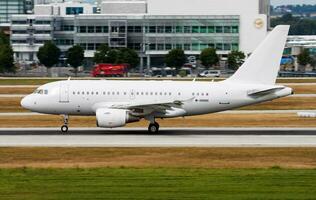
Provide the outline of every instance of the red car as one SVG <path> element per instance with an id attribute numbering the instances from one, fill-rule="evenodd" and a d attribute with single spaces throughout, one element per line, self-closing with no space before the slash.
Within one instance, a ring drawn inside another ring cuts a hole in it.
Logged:
<path id="1" fill-rule="evenodd" d="M 105 64 L 101 63 L 103 64 L 97 64 L 93 69 L 91 73 L 93 77 L 127 77 L 128 67 L 128 65 L 126 64 Z"/>

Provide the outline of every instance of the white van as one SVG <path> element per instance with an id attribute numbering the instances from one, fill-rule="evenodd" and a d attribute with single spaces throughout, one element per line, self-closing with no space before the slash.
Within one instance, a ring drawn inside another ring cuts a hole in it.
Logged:
<path id="1" fill-rule="evenodd" d="M 220 70 L 206 70 L 199 74 L 200 77 L 220 77 L 221 75 L 221 74 Z"/>

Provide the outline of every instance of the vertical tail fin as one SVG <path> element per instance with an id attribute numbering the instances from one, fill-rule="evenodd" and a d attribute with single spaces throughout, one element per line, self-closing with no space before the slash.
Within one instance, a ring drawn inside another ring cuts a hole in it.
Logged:
<path id="1" fill-rule="evenodd" d="M 236 71 L 237 72 L 228 79 L 228 81 L 248 83 L 259 84 L 266 84 L 273 85 L 275 84 L 278 73 L 280 67 L 280 63 L 283 53 L 288 33 L 290 26 L 284 25 L 280 25 L 274 28 L 274 29 L 257 48 L 241 67 Z"/>

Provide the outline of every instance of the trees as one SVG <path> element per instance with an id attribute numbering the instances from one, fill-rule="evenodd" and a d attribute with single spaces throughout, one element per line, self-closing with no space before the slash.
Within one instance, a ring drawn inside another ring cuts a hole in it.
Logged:
<path id="1" fill-rule="evenodd" d="M 9 45 L 10 43 L 9 37 L 6 35 L 5 34 L 0 28 L 0 45 Z"/>
<path id="2" fill-rule="evenodd" d="M 110 50 L 110 49 L 106 44 L 102 44 L 97 50 L 94 55 L 94 62 L 97 63 L 108 63 L 108 54 Z"/>
<path id="3" fill-rule="evenodd" d="M 67 63 L 72 66 L 75 70 L 75 74 L 77 77 L 77 68 L 81 65 L 82 65 L 84 58 L 84 50 L 80 45 L 76 45 L 68 49 L 67 54 Z"/>
<path id="4" fill-rule="evenodd" d="M 236 70 L 243 64 L 245 58 L 245 54 L 243 52 L 239 51 L 232 51 L 232 52 L 228 54 L 228 61 L 227 59 L 229 69 Z"/>
<path id="5" fill-rule="evenodd" d="M 308 49 L 303 49 L 303 51 L 297 56 L 298 62 L 300 65 L 305 66 L 308 64 L 312 63 L 312 59 L 311 57 Z"/>
<path id="6" fill-rule="evenodd" d="M 41 64 L 48 68 L 48 75 L 51 75 L 50 68 L 57 64 L 59 62 L 59 58 L 61 53 L 60 50 L 53 42 L 49 41 L 45 43 L 44 46 L 40 47 L 38 53 L 37 51 L 37 56 Z"/>
<path id="7" fill-rule="evenodd" d="M 109 50 L 109 51 L 107 55 L 107 62 L 104 63 L 110 63 L 117 64 L 119 62 L 118 57 L 120 53 L 121 52 L 117 49 L 113 49 Z"/>
<path id="8" fill-rule="evenodd" d="M 0 45 L 0 73 L 9 72 L 15 72 L 14 60 L 13 55 L 13 51 L 11 46 L 9 45 Z"/>
<path id="9" fill-rule="evenodd" d="M 5 35 L 3 31 L 0 31 L 0 73 L 9 72 L 15 72 L 14 60 L 13 56 L 13 52 L 12 48 L 10 44 L 9 38 Z"/>
<path id="10" fill-rule="evenodd" d="M 129 64 L 131 68 L 132 68 L 136 67 L 139 63 L 139 59 L 138 54 L 133 50 L 128 48 L 124 48 L 122 49 L 121 49 L 118 55 L 117 62 L 118 63 L 125 63 Z"/>
<path id="11" fill-rule="evenodd" d="M 124 63 L 129 64 L 132 68 L 137 66 L 139 63 L 139 58 L 137 53 L 133 50 L 128 48 L 114 49 L 109 48 L 107 45 L 101 45 L 94 55 L 94 62 L 97 63 L 107 63 L 120 64 Z"/>
<path id="12" fill-rule="evenodd" d="M 165 57 L 165 63 L 170 67 L 174 67 L 178 70 L 184 65 L 186 61 L 186 57 L 184 51 L 181 49 L 174 49 L 170 51 L 169 51 L 167 55 Z"/>
<path id="13" fill-rule="evenodd" d="M 279 18 L 271 19 L 271 26 L 274 27 L 278 25 L 286 24 L 287 25 L 291 25 L 290 32 L 289 30 L 289 35 L 315 35 L 316 33 L 316 21 L 311 19 L 306 19 L 299 17 L 294 17 L 292 14 L 288 13 Z"/>
<path id="14" fill-rule="evenodd" d="M 203 50 L 200 55 L 200 59 L 202 64 L 203 65 L 207 68 L 209 68 L 217 64 L 219 61 L 218 55 L 216 54 L 216 50 L 212 48 L 207 48 Z"/>

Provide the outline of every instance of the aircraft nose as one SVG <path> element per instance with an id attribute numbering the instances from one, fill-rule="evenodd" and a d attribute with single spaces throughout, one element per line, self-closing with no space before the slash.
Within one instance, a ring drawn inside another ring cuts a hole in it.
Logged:
<path id="1" fill-rule="evenodd" d="M 21 106 L 26 109 L 30 110 L 31 106 L 31 100 L 29 96 L 24 97 L 21 101 Z"/>

